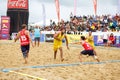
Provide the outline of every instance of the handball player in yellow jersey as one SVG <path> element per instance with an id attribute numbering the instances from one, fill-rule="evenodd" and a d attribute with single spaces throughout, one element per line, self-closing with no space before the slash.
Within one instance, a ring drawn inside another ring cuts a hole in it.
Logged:
<path id="1" fill-rule="evenodd" d="M 66 46 L 68 50 L 69 49 L 68 45 L 68 41 L 67 37 L 65 33 L 65 27 L 61 27 L 60 31 L 54 34 L 54 59 L 56 59 L 57 51 L 59 48 L 61 60 L 62 62 L 64 60 L 63 55 L 62 42 L 62 41 L 65 37 L 66 42 Z"/>
<path id="2" fill-rule="evenodd" d="M 95 49 L 94 40 L 92 34 L 92 32 L 90 30 L 87 37 L 87 41 L 92 47 L 95 55 L 97 55 Z"/>

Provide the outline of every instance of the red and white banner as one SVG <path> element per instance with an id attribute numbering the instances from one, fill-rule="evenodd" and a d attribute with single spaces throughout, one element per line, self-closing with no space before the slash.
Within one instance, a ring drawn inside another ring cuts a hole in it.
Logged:
<path id="1" fill-rule="evenodd" d="M 97 15 L 97 0 L 93 0 L 94 10 L 94 14 Z"/>
<path id="2" fill-rule="evenodd" d="M 5 16 L 1 16 L 1 39 L 9 39 L 9 35 L 10 27 L 10 17 Z"/>
<path id="3" fill-rule="evenodd" d="M 59 23 L 60 21 L 60 9 L 59 0 L 55 0 L 56 9 L 58 20 Z"/>
<path id="4" fill-rule="evenodd" d="M 1 38 L 1 16 L 0 18 L 0 40 Z"/>
<path id="5" fill-rule="evenodd" d="M 28 0 L 8 0 L 8 6 L 7 4 L 8 8 L 9 9 L 28 9 Z"/>
<path id="6" fill-rule="evenodd" d="M 1 31 L 1 16 L 0 18 L 0 33 Z"/>

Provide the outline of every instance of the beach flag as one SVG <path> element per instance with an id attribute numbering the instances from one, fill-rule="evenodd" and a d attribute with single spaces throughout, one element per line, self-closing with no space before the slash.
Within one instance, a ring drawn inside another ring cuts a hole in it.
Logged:
<path id="1" fill-rule="evenodd" d="M 94 10 L 94 14 L 97 15 L 97 0 L 93 0 Z"/>
<path id="2" fill-rule="evenodd" d="M 76 11 L 77 5 L 77 0 L 74 0 L 74 17 L 76 15 Z"/>
<path id="3" fill-rule="evenodd" d="M 43 10 L 42 14 L 43 18 L 43 27 L 47 26 L 46 25 L 46 15 L 45 6 L 46 5 L 42 4 L 42 8 Z"/>
<path id="4" fill-rule="evenodd" d="M 1 30 L 1 16 L 0 18 L 0 32 Z"/>
<path id="5" fill-rule="evenodd" d="M 59 0 L 55 0 L 56 9 L 58 20 L 59 23 L 60 21 L 60 9 Z"/>

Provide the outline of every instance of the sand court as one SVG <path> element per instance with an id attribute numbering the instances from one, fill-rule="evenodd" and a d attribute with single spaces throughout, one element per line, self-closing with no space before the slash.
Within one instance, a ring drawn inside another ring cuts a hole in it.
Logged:
<path id="1" fill-rule="evenodd" d="M 66 45 L 65 47 L 63 43 L 63 47 L 64 57 L 65 59 L 62 63 L 60 60 L 59 52 L 58 50 L 57 58 L 55 61 L 53 58 L 53 47 L 52 43 L 41 43 L 40 47 L 37 47 L 31 48 L 29 56 L 28 64 L 23 64 L 24 61 L 23 58 L 20 48 L 19 42 L 15 43 L 13 42 L 15 41 L 0 41 L 0 70 L 5 69 L 12 68 L 19 68 L 18 70 L 13 70 L 16 72 L 26 74 L 32 76 L 41 78 L 49 80 L 88 80 L 116 80 L 120 79 L 120 70 L 119 65 L 120 67 L 120 61 L 116 62 L 110 63 L 112 62 L 106 62 L 104 61 L 119 60 L 120 60 L 120 54 L 119 56 L 120 50 L 119 48 L 111 47 L 105 47 L 97 46 L 96 49 L 98 56 L 102 62 L 105 62 L 105 63 L 101 64 L 85 64 L 70 66 L 60 66 L 56 67 L 40 68 L 30 68 L 28 66 L 41 66 L 59 64 L 75 64 L 79 63 L 79 60 L 78 55 L 79 55 L 81 50 L 83 50 L 83 48 L 79 45 L 77 45 L 69 44 L 70 50 L 67 50 Z M 0 80 L 37 80 L 37 79 L 27 76 L 22 75 L 12 72 L 4 72 L 0 71 Z M 83 56 L 83 62 L 97 62 L 91 57 L 89 57 Z M 28 67 L 28 68 L 21 68 L 22 67 Z"/>

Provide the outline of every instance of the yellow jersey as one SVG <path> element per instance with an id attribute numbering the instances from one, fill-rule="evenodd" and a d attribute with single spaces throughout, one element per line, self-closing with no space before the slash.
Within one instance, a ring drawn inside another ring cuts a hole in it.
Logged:
<path id="1" fill-rule="evenodd" d="M 54 46 L 54 51 L 55 51 L 61 47 L 62 47 L 62 41 L 64 37 L 64 33 L 63 35 L 60 33 L 57 38 L 61 40 L 54 39 L 54 44 L 53 48 Z"/>
<path id="2" fill-rule="evenodd" d="M 94 42 L 92 34 L 91 36 L 87 36 L 87 41 L 93 48 L 94 49 L 95 49 Z"/>

